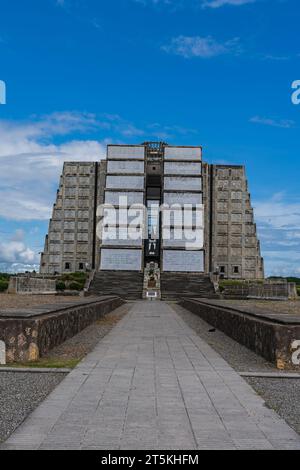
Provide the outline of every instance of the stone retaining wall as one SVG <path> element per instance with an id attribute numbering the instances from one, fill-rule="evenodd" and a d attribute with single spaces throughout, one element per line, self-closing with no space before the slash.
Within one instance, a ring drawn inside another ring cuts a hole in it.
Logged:
<path id="1" fill-rule="evenodd" d="M 6 348 L 6 362 L 20 362 L 35 361 L 52 349 L 75 335 L 88 326 L 124 303 L 124 301 L 117 297 L 109 297 L 96 300 L 86 301 L 64 308 L 63 304 L 55 310 L 36 316 L 34 308 L 32 308 L 33 317 L 20 318 L 17 312 L 10 317 L 0 317 L 0 340 L 4 341 Z"/>
<path id="2" fill-rule="evenodd" d="M 280 300 L 294 299 L 297 298 L 297 292 L 295 283 L 282 282 L 257 282 L 259 283 L 251 282 L 238 283 L 240 284 L 227 285 L 223 286 L 222 295 L 223 298 L 230 299 L 236 298 L 237 299 L 249 299 L 253 298 L 257 299 Z"/>
<path id="3" fill-rule="evenodd" d="M 277 322 L 272 314 L 272 318 L 268 318 L 268 314 L 262 315 L 247 313 L 205 301 L 193 299 L 183 299 L 180 303 L 183 307 L 194 313 L 210 324 L 253 351 L 276 365 L 280 369 L 287 369 L 300 370 L 300 321 L 282 323 L 281 320 Z"/>
<path id="4" fill-rule="evenodd" d="M 56 294 L 56 279 L 47 279 L 35 277 L 25 276 L 17 276 L 15 277 L 11 277 L 9 282 L 8 293 L 13 294 Z"/>

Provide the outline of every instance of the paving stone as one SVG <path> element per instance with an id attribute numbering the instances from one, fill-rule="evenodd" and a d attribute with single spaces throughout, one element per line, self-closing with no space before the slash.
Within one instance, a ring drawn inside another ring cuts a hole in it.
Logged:
<path id="1" fill-rule="evenodd" d="M 174 450 L 201 449 L 300 449 L 300 436 L 272 411 L 266 408 L 263 401 L 241 377 L 204 341 L 189 328 L 168 303 L 140 301 L 132 304 L 128 313 L 85 359 L 27 419 L 0 449 L 87 449 L 91 450 L 170 449 Z"/>

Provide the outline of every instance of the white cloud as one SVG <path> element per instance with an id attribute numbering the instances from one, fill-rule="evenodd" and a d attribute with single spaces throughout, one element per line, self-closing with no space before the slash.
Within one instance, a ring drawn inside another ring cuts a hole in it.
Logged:
<path id="1" fill-rule="evenodd" d="M 27 264 L 31 265 L 34 263 L 38 263 L 38 257 L 36 253 L 25 244 L 24 239 L 24 234 L 22 230 L 17 230 L 14 236 L 9 241 L 0 243 L 0 263 L 14 263 Z"/>
<path id="2" fill-rule="evenodd" d="M 287 120 L 270 118 L 257 116 L 253 116 L 255 117 L 250 118 L 250 122 L 253 123 L 260 124 L 273 127 L 285 128 L 285 129 L 294 127 L 296 123 L 292 120 Z"/>
<path id="3" fill-rule="evenodd" d="M 203 2 L 203 7 L 206 8 L 212 8 L 214 9 L 222 7 L 227 5 L 234 6 L 239 6 L 251 3 L 253 3 L 257 0 L 208 0 Z"/>
<path id="4" fill-rule="evenodd" d="M 181 35 L 172 39 L 170 44 L 163 46 L 162 48 L 165 52 L 181 56 L 185 58 L 191 58 L 195 57 L 204 58 L 210 58 L 221 55 L 231 53 L 239 53 L 240 51 L 239 38 L 234 38 L 223 43 L 217 41 L 211 36 L 204 37 L 196 36 L 185 36 Z"/>
<path id="5" fill-rule="evenodd" d="M 64 137 L 76 131 L 80 133 L 85 131 L 94 130 L 101 127 L 102 123 L 98 123 L 94 115 L 77 113 L 55 113 L 49 116 L 29 122 L 14 123 L 0 120 L 0 216 L 16 220 L 48 219 L 50 215 L 53 201 L 53 196 L 64 161 L 94 161 L 99 160 L 105 156 L 105 145 L 97 141 L 72 140 L 68 142 L 57 144 L 52 143 L 54 137 Z"/>
<path id="6" fill-rule="evenodd" d="M 172 7 L 181 7 L 192 6 L 196 7 L 200 6 L 204 8 L 209 8 L 216 9 L 225 6 L 241 6 L 247 4 L 256 2 L 258 0 L 133 0 L 137 3 L 141 4 L 145 6 L 148 5 L 152 5 L 156 6 L 160 5 L 164 5 Z"/>
<path id="7" fill-rule="evenodd" d="M 0 272 L 10 273 L 14 274 L 19 273 L 30 272 L 34 271 L 38 272 L 39 270 L 39 264 L 35 264 L 17 263 L 0 263 Z"/>
<path id="8" fill-rule="evenodd" d="M 258 225 L 259 237 L 261 241 L 262 252 L 265 259 L 266 275 L 280 275 L 284 276 L 291 275 L 299 275 L 300 271 L 300 201 L 287 201 L 284 193 L 276 193 L 267 200 L 254 202 L 255 212 L 255 219 Z"/>

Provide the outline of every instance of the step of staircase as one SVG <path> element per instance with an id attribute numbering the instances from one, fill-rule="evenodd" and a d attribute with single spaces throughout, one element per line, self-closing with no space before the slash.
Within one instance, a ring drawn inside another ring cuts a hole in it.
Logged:
<path id="1" fill-rule="evenodd" d="M 162 300 L 177 300 L 183 297 L 215 298 L 219 298 L 215 291 L 209 276 L 199 274 L 181 273 L 161 273 L 161 286 Z"/>
<path id="2" fill-rule="evenodd" d="M 128 271 L 103 271 L 96 273 L 89 290 L 89 294 L 98 295 L 116 295 L 126 300 L 137 300 L 142 298 L 143 286 L 143 273 Z"/>

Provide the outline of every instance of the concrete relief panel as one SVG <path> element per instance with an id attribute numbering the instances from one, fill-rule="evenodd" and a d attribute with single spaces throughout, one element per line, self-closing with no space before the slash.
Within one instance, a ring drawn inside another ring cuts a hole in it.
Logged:
<path id="1" fill-rule="evenodd" d="M 88 175 L 92 172 L 94 168 L 94 164 L 90 164 L 88 165 L 80 165 L 78 169 L 79 174 L 82 175 Z"/>
<path id="2" fill-rule="evenodd" d="M 103 224 L 107 226 L 115 226 L 119 225 L 126 226 L 135 223 L 135 225 L 144 225 L 145 221 L 145 214 L 143 209 L 141 205 L 141 209 L 133 207 L 129 209 L 125 208 L 121 209 L 115 208 L 106 208 L 104 212 Z"/>
<path id="3" fill-rule="evenodd" d="M 248 245 L 252 245 L 256 246 L 256 237 L 245 237 L 245 244 Z"/>
<path id="4" fill-rule="evenodd" d="M 231 226 L 231 233 L 236 234 L 241 234 L 243 231 L 243 226 L 241 225 L 236 224 Z"/>
<path id="5" fill-rule="evenodd" d="M 65 221 L 64 224 L 64 230 L 75 230 L 75 222 L 71 221 Z"/>
<path id="6" fill-rule="evenodd" d="M 231 183 L 231 187 L 234 189 L 240 189 L 241 191 L 242 187 L 242 181 L 240 180 L 232 180 Z"/>
<path id="7" fill-rule="evenodd" d="M 79 178 L 79 184 L 81 185 L 85 185 L 89 186 L 91 184 L 91 180 L 89 176 L 82 176 L 80 177 Z"/>
<path id="8" fill-rule="evenodd" d="M 245 268 L 248 269 L 255 269 L 256 267 L 256 259 L 246 259 L 245 262 Z"/>
<path id="9" fill-rule="evenodd" d="M 64 213 L 64 217 L 67 218 L 73 218 L 73 220 L 76 216 L 76 211 L 74 210 L 65 210 Z"/>
<path id="10" fill-rule="evenodd" d="M 87 253 L 89 248 L 89 246 L 90 245 L 81 243 L 77 245 L 77 251 L 78 255 L 80 253 Z"/>
<path id="11" fill-rule="evenodd" d="M 106 188 L 109 189 L 135 189 L 140 190 L 144 189 L 144 177 L 142 176 L 107 176 L 106 183 Z"/>
<path id="12" fill-rule="evenodd" d="M 165 177 L 164 180 L 164 189 L 167 190 L 172 190 L 201 191 L 202 189 L 202 179 L 200 178 L 184 177 L 176 176 L 178 177 Z"/>
<path id="13" fill-rule="evenodd" d="M 223 178 L 228 178 L 229 176 L 229 169 L 218 168 L 217 171 L 217 173 L 218 177 Z"/>
<path id="14" fill-rule="evenodd" d="M 227 180 L 219 180 L 217 183 L 217 188 L 220 190 L 225 190 L 229 188 L 229 181 Z"/>
<path id="15" fill-rule="evenodd" d="M 68 197 L 74 197 L 76 196 L 77 188 L 73 187 L 73 188 L 66 187 L 68 188 L 65 188 L 65 196 Z"/>
<path id="16" fill-rule="evenodd" d="M 199 147 L 174 147 L 168 146 L 170 147 L 165 147 L 165 152 L 164 156 L 165 160 L 197 160 L 201 160 L 202 156 L 202 149 Z"/>
<path id="17" fill-rule="evenodd" d="M 163 247 L 174 247 L 199 250 L 203 249 L 204 243 L 204 233 L 203 229 L 199 229 L 195 230 L 185 228 L 184 230 L 180 228 L 174 229 L 163 228 L 162 234 L 163 236 Z"/>
<path id="18" fill-rule="evenodd" d="M 124 227 L 106 227 L 102 232 L 102 245 L 119 246 L 129 246 L 142 247 L 143 242 L 142 231 L 140 230 L 135 230 L 130 228 Z"/>
<path id="19" fill-rule="evenodd" d="M 202 171 L 202 164 L 197 162 L 165 162 L 164 169 L 164 174 L 177 175 L 201 175 Z"/>
<path id="20" fill-rule="evenodd" d="M 232 202 L 231 207 L 232 211 L 240 211 L 241 213 L 242 209 L 242 203 L 240 202 Z"/>
<path id="21" fill-rule="evenodd" d="M 255 225 L 246 225 L 245 228 L 245 234 L 248 236 L 254 236 L 255 234 Z"/>
<path id="22" fill-rule="evenodd" d="M 229 194 L 228 191 L 218 191 L 218 195 L 217 193 L 218 200 L 226 200 L 229 198 Z"/>
<path id="23" fill-rule="evenodd" d="M 140 271 L 142 267 L 142 250 L 120 249 L 107 249 L 105 248 L 101 250 L 101 260 L 100 269 L 103 270 L 136 271 Z"/>
<path id="24" fill-rule="evenodd" d="M 145 150 L 144 146 L 108 146 L 108 155 L 107 153 L 108 160 L 115 159 L 130 159 L 144 159 L 145 157 Z"/>
<path id="25" fill-rule="evenodd" d="M 66 165 L 65 163 L 64 170 L 64 174 L 75 175 L 77 174 L 77 169 L 78 169 L 77 165 Z"/>
<path id="26" fill-rule="evenodd" d="M 234 213 L 232 213 L 231 216 L 231 222 L 235 223 L 239 223 L 242 222 L 242 214 Z"/>
<path id="27" fill-rule="evenodd" d="M 218 223 L 217 228 L 217 233 L 220 234 L 228 234 L 228 225 L 226 224 Z"/>
<path id="28" fill-rule="evenodd" d="M 64 207 L 69 208 L 74 208 L 75 210 L 77 203 L 75 199 L 74 199 L 65 199 L 64 202 Z"/>
<path id="29" fill-rule="evenodd" d="M 191 228 L 196 226 L 199 227 L 204 227 L 204 209 L 195 211 L 191 210 L 177 210 L 163 209 L 162 214 L 162 226 L 169 227 L 182 227 Z"/>
<path id="30" fill-rule="evenodd" d="M 220 247 L 218 247 L 217 250 L 217 255 L 219 260 L 223 259 L 227 261 L 228 252 L 228 248 L 224 246 Z"/>
<path id="31" fill-rule="evenodd" d="M 234 257 L 241 257 L 242 255 L 242 248 L 232 247 L 231 248 L 231 255 Z"/>
<path id="32" fill-rule="evenodd" d="M 50 230 L 56 230 L 54 231 L 61 230 L 62 225 L 61 221 L 52 221 L 50 226 Z"/>
<path id="33" fill-rule="evenodd" d="M 78 218 L 89 218 L 89 211 L 84 211 L 80 210 L 82 211 L 78 211 Z"/>
<path id="34" fill-rule="evenodd" d="M 163 271 L 168 272 L 204 272 L 204 253 L 201 251 L 185 251 L 167 250 L 163 250 Z"/>
<path id="35" fill-rule="evenodd" d="M 176 204 L 192 204 L 194 205 L 198 204 L 202 204 L 202 194 L 188 193 L 175 193 L 177 192 L 167 193 L 165 191 L 164 196 L 164 203 L 169 205 Z"/>
<path id="36" fill-rule="evenodd" d="M 64 244 L 63 249 L 64 253 L 74 253 L 75 248 L 74 244 L 70 243 L 66 243 L 68 244 Z"/>
<path id="37" fill-rule="evenodd" d="M 49 262 L 52 263 L 60 263 L 61 259 L 61 256 L 59 255 L 50 255 L 49 258 Z"/>
<path id="38" fill-rule="evenodd" d="M 222 245 L 227 245 L 228 243 L 228 237 L 226 236 L 219 236 L 221 235 L 217 236 L 217 244 Z"/>
<path id="39" fill-rule="evenodd" d="M 252 248 L 245 248 L 245 256 L 250 257 L 255 256 L 257 255 L 257 251 L 256 247 Z"/>
<path id="40" fill-rule="evenodd" d="M 69 233 L 65 232 L 64 235 L 64 240 L 67 241 L 74 241 L 75 237 L 75 234 L 73 233 Z"/>
<path id="41" fill-rule="evenodd" d="M 61 220 L 62 216 L 62 210 L 56 209 L 54 209 L 53 212 L 53 219 L 60 220 Z"/>
<path id="42" fill-rule="evenodd" d="M 244 169 L 240 168 L 242 169 L 232 169 L 231 172 L 232 177 L 241 178 L 245 177 L 244 176 Z"/>
<path id="43" fill-rule="evenodd" d="M 52 241 L 57 241 L 61 240 L 61 234 L 57 232 L 53 232 L 49 234 L 49 240 Z"/>
<path id="44" fill-rule="evenodd" d="M 88 241 L 89 239 L 89 234 L 87 233 L 80 233 L 80 231 L 77 235 L 77 240 L 80 241 Z"/>
<path id="45" fill-rule="evenodd" d="M 50 244 L 49 245 L 49 253 L 59 253 L 61 249 L 61 247 L 60 243 L 52 243 Z"/>
<path id="46" fill-rule="evenodd" d="M 230 243 L 233 245 L 242 245 L 242 237 L 240 236 L 231 236 L 230 239 Z"/>
<path id="47" fill-rule="evenodd" d="M 78 192 L 79 197 L 94 197 L 94 193 L 88 188 L 80 188 L 79 187 Z"/>
<path id="48" fill-rule="evenodd" d="M 218 202 L 217 205 L 217 210 L 220 211 L 224 211 L 224 212 L 228 211 L 228 203 L 226 202 Z"/>
<path id="49" fill-rule="evenodd" d="M 144 192 L 122 192 L 110 191 L 106 191 L 105 194 L 105 204 L 119 205 L 121 200 L 121 206 L 123 206 L 125 201 L 124 198 L 127 198 L 126 201 L 128 205 L 137 204 L 143 204 L 144 202 Z"/>
<path id="50" fill-rule="evenodd" d="M 66 176 L 64 179 L 65 185 L 68 186 L 76 186 L 77 184 L 77 177 L 75 176 Z"/>
<path id="51" fill-rule="evenodd" d="M 232 200 L 237 199 L 239 200 L 240 199 L 241 201 L 242 197 L 242 192 L 240 191 L 232 191 L 231 194 L 231 198 Z"/>
<path id="52" fill-rule="evenodd" d="M 89 207 L 90 201 L 86 199 L 78 199 L 78 208 L 83 209 L 88 209 Z"/>
<path id="53" fill-rule="evenodd" d="M 88 230 L 89 228 L 89 223 L 87 222 L 78 222 L 78 229 L 81 230 Z"/>
<path id="54" fill-rule="evenodd" d="M 219 213 L 218 212 L 217 217 L 218 222 L 228 222 L 228 213 Z"/>
<path id="55" fill-rule="evenodd" d="M 131 174 L 129 173 L 138 174 L 144 174 L 144 162 L 140 161 L 108 161 L 107 166 L 107 173 L 126 174 Z"/>

